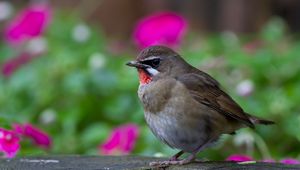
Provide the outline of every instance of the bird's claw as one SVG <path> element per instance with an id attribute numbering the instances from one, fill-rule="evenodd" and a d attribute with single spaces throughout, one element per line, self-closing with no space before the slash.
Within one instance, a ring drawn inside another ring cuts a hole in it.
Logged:
<path id="1" fill-rule="evenodd" d="M 184 159 L 182 160 L 170 160 L 164 161 L 150 162 L 150 166 L 156 166 L 163 167 L 173 165 L 182 165 L 187 164 L 193 161 L 193 160 Z"/>

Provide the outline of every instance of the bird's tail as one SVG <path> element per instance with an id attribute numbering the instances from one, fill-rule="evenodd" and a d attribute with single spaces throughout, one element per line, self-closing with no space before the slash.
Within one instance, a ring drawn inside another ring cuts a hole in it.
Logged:
<path id="1" fill-rule="evenodd" d="M 262 119 L 258 117 L 251 115 L 248 114 L 252 123 L 254 124 L 258 124 L 269 125 L 275 124 L 275 122 L 268 120 Z"/>

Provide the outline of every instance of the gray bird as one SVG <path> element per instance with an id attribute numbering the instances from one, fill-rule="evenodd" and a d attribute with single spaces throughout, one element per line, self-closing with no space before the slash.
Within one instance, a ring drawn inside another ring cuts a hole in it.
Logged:
<path id="1" fill-rule="evenodd" d="M 206 73 L 197 69 L 189 64 L 177 53 L 167 47 L 161 46 L 150 46 L 142 51 L 138 56 L 136 61 L 129 61 L 126 65 L 137 68 L 140 82 L 138 93 L 139 98 L 143 106 L 145 118 L 148 125 L 155 136 L 170 147 L 181 150 L 167 161 L 157 162 L 153 162 L 149 165 L 163 165 L 186 164 L 192 162 L 195 158 L 197 153 L 201 151 L 217 141 L 222 134 L 234 134 L 236 130 L 247 126 L 253 128 L 257 124 L 273 124 L 274 122 L 268 120 L 264 120 L 246 113 L 230 96 L 221 89 L 219 84 L 216 80 Z M 187 158 L 180 160 L 178 159 L 184 152 L 191 153 Z"/>

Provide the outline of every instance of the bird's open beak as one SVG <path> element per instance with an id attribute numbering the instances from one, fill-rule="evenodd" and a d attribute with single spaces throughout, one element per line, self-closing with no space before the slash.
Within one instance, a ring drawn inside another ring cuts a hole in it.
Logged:
<path id="1" fill-rule="evenodd" d="M 143 64 L 137 61 L 131 61 L 125 64 L 127 65 L 127 66 L 139 68 L 143 69 L 147 68 L 151 67 L 150 66 Z"/>

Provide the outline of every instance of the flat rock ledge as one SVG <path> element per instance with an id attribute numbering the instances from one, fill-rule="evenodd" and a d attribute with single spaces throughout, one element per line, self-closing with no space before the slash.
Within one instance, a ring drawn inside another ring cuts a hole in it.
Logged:
<path id="1" fill-rule="evenodd" d="M 167 160 L 164 158 L 159 158 L 136 156 L 92 156 L 70 155 L 62 155 L 58 156 L 36 156 L 20 157 L 12 159 L 0 159 L 0 170 L 51 170 L 55 169 L 64 170 L 62 169 L 75 170 L 125 170 L 130 169 L 139 170 L 154 169 L 183 170 L 193 170 L 197 169 L 202 170 L 208 170 L 215 169 L 226 170 L 230 169 L 237 170 L 243 169 L 245 170 L 252 169 L 278 170 L 287 169 L 300 170 L 300 165 L 288 165 L 277 163 L 248 162 L 240 163 L 220 161 L 215 161 L 197 162 L 185 165 L 178 166 L 180 165 L 166 167 L 162 168 L 156 167 L 150 167 L 149 164 L 152 161 L 163 160 Z"/>

